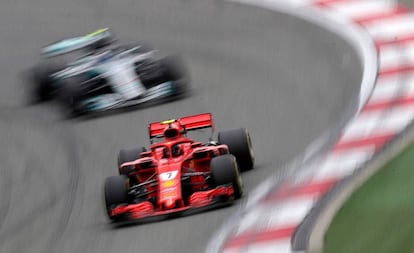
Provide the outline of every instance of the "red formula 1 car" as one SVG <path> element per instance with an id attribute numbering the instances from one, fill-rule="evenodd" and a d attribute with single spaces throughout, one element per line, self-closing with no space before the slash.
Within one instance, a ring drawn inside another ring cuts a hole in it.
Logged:
<path id="1" fill-rule="evenodd" d="M 187 136 L 187 132 L 207 128 L 215 129 L 211 113 L 206 113 L 167 121 L 151 123 L 149 127 L 149 134 L 151 145 L 148 152 L 144 147 L 120 151 L 118 159 L 119 175 L 113 176 L 106 179 L 104 190 L 107 211 L 109 218 L 115 221 L 134 220 L 141 220 L 147 217 L 176 215 L 222 204 L 230 203 L 242 196 L 243 192 L 241 177 L 239 171 L 252 169 L 254 164 L 254 156 L 249 134 L 246 129 L 241 129 L 219 132 L 216 141 L 212 141 L 212 137 L 205 143 L 195 141 Z"/>

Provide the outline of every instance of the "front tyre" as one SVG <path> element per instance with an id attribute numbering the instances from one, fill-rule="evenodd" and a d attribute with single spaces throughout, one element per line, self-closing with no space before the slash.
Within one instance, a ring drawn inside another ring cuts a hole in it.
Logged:
<path id="1" fill-rule="evenodd" d="M 47 101 L 52 99 L 56 96 L 58 89 L 55 82 L 51 76 L 53 74 L 59 70 L 59 68 L 50 64 L 41 64 L 37 66 L 32 70 L 31 78 L 34 85 L 33 90 L 33 95 L 35 102 L 42 102 Z"/>
<path id="2" fill-rule="evenodd" d="M 87 109 L 83 102 L 83 91 L 81 85 L 82 80 L 74 77 L 61 81 L 62 89 L 61 87 L 60 99 L 65 108 L 68 110 L 68 117 L 76 117 L 86 113 Z"/>
<path id="3" fill-rule="evenodd" d="M 112 209 L 121 204 L 127 204 L 129 199 L 128 196 L 127 192 L 128 186 L 128 178 L 124 175 L 120 175 L 118 176 L 112 176 L 107 178 L 105 182 L 104 190 L 105 198 L 105 203 L 108 215 L 109 217 L 112 210 Z"/>
<path id="4" fill-rule="evenodd" d="M 242 181 L 236 159 L 233 155 L 228 154 L 223 156 L 214 157 L 210 162 L 211 171 L 213 180 L 216 186 L 228 184 L 232 184 L 233 186 L 235 199 L 239 199 L 243 194 L 243 186 Z"/>
<path id="5" fill-rule="evenodd" d="M 236 129 L 220 132 L 218 134 L 218 141 L 220 144 L 224 144 L 228 146 L 230 153 L 236 157 L 240 170 L 243 171 L 251 170 L 254 165 L 254 153 L 249 132 L 245 128 Z"/>

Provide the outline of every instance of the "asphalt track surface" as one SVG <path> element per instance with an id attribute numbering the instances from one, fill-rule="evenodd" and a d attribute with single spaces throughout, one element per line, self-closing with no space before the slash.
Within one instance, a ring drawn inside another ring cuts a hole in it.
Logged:
<path id="1" fill-rule="evenodd" d="M 116 173 L 116 155 L 120 148 L 148 145 L 146 126 L 148 122 L 204 112 L 213 112 L 217 129 L 230 129 L 242 126 L 250 129 L 256 153 L 257 163 L 256 169 L 243 175 L 247 192 L 298 154 L 314 139 L 335 124 L 348 104 L 348 99 L 357 95 L 361 74 L 361 65 L 349 46 L 334 35 L 297 19 L 265 10 L 221 1 L 191 0 L 152 0 L 146 1 L 124 0 L 2 0 L 0 4 L 0 128 L 1 134 L 0 173 L 0 253 L 31 252 L 202 252 L 210 237 L 238 206 L 231 207 L 182 218 L 147 224 L 117 228 L 110 226 L 103 208 L 103 184 L 106 177 Z M 111 27 L 123 41 L 146 41 L 166 52 L 180 53 L 184 57 L 192 77 L 193 95 L 183 100 L 87 120 L 66 120 L 55 104 L 29 104 L 27 84 L 21 74 L 41 60 L 38 54 L 41 46 L 64 37 L 83 34 L 107 26 Z"/>

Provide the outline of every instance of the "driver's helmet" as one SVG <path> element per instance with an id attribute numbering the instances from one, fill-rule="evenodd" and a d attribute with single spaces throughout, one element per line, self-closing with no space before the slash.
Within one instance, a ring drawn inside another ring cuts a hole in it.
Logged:
<path id="1" fill-rule="evenodd" d="M 182 149 L 180 144 L 176 144 L 172 146 L 172 151 L 171 149 L 172 155 L 174 157 L 182 155 Z"/>
<path id="2" fill-rule="evenodd" d="M 206 144 L 209 146 L 216 146 L 219 144 L 215 141 L 211 140 Z"/>
<path id="3" fill-rule="evenodd" d="M 168 140 L 175 139 L 180 137 L 180 131 L 177 125 L 173 124 L 170 124 L 164 131 L 164 137 Z"/>

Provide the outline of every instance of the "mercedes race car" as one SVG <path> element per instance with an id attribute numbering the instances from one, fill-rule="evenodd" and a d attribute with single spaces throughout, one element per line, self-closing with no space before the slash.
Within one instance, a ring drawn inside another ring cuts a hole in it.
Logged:
<path id="1" fill-rule="evenodd" d="M 178 97 L 188 91 L 188 76 L 179 57 L 162 57 L 158 51 L 139 44 L 130 46 L 116 45 L 113 34 L 107 29 L 101 29 L 86 35 L 62 40 L 43 48 L 42 53 L 48 61 L 35 67 L 32 72 L 32 80 L 34 84 L 34 95 L 37 101 L 44 101 L 56 98 L 60 101 L 75 115 L 93 112 L 102 111 L 141 104 L 145 102 L 153 101 L 168 97 Z M 80 52 L 82 54 L 72 61 L 57 64 L 49 58 L 59 56 L 66 56 L 70 53 Z"/>
<path id="2" fill-rule="evenodd" d="M 105 182 L 104 190 L 106 209 L 109 218 L 114 221 L 142 221 L 152 217 L 162 218 L 190 213 L 231 203 L 242 196 L 243 189 L 240 171 L 251 170 L 254 165 L 254 155 L 249 133 L 245 128 L 219 132 L 215 142 L 211 137 L 205 143 L 193 140 L 187 136 L 189 132 L 202 129 L 209 128 L 214 132 L 213 118 L 210 113 L 196 115 L 149 124 L 149 136 L 151 144 L 148 150 L 144 147 L 121 150 L 118 157 L 118 169 L 119 175 L 108 177 Z"/>

